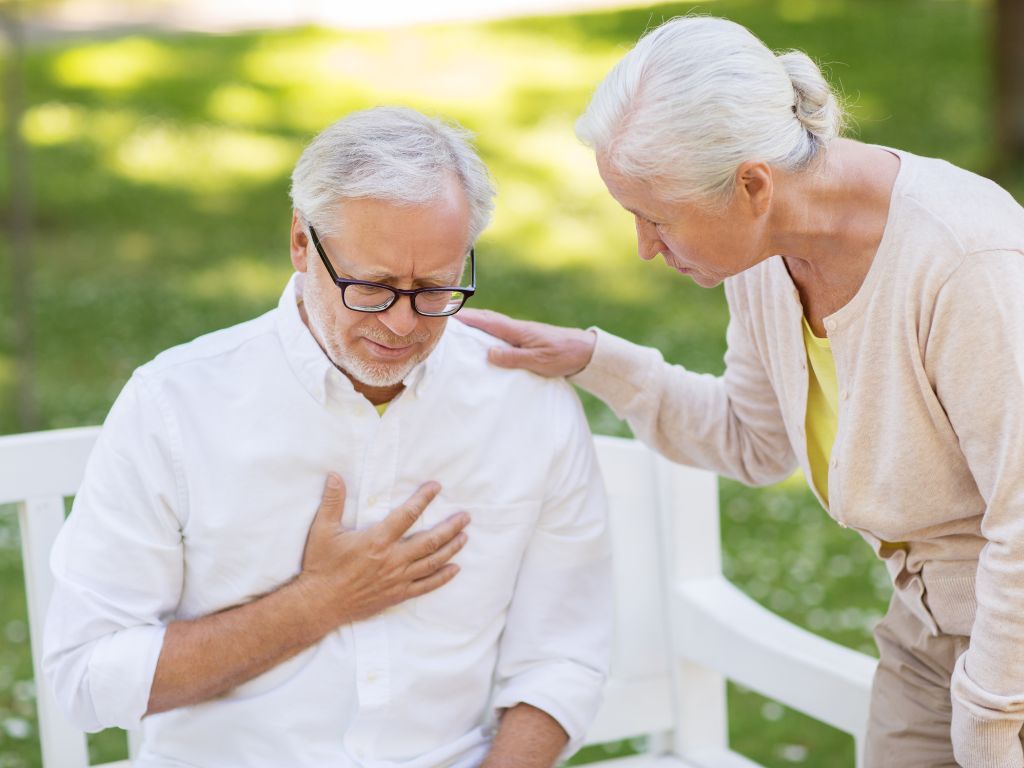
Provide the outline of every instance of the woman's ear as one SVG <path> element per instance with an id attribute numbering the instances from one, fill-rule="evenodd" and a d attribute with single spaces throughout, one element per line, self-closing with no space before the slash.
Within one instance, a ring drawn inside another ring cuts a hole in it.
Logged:
<path id="1" fill-rule="evenodd" d="M 736 190 L 751 211 L 757 216 L 765 215 L 770 207 L 774 189 L 773 185 L 774 179 L 771 167 L 763 162 L 748 161 L 739 166 L 736 173 Z"/>

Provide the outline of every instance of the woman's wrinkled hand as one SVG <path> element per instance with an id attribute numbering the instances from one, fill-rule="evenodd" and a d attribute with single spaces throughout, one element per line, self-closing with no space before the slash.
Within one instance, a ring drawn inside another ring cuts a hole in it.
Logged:
<path id="1" fill-rule="evenodd" d="M 550 325 L 537 322 L 517 320 L 492 310 L 464 309 L 456 317 L 466 324 L 479 329 L 508 343 L 510 347 L 495 346 L 488 350 L 488 361 L 497 367 L 512 368 L 522 368 L 546 377 L 565 377 L 578 373 L 588 365 L 592 357 L 596 342 L 596 333 L 588 330 Z"/>

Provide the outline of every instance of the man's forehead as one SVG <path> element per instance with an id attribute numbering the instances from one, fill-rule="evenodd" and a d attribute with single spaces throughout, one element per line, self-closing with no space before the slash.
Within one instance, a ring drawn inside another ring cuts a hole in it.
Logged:
<path id="1" fill-rule="evenodd" d="M 361 245 L 357 243 L 347 242 L 343 232 L 335 240 L 337 247 L 336 269 L 356 279 L 387 283 L 398 281 L 406 281 L 441 284 L 450 284 L 462 275 L 468 260 L 468 251 L 431 248 L 425 247 L 421 250 L 396 247 L 388 241 Z"/>
<path id="2" fill-rule="evenodd" d="M 358 278 L 379 282 L 395 279 L 449 282 L 461 274 L 469 248 L 469 211 L 462 188 L 455 184 L 433 201 L 410 204 L 372 198 L 341 199 L 333 208 L 332 236 L 323 239 L 329 255 L 337 254 L 337 268 L 350 272 L 358 271 Z"/>
<path id="3" fill-rule="evenodd" d="M 405 219 L 422 213 L 425 218 L 424 224 L 435 223 L 440 219 L 453 219 L 464 220 L 467 225 L 471 214 L 469 201 L 463 185 L 455 175 L 449 175 L 439 180 L 434 194 L 422 199 L 403 199 L 399 196 L 394 198 L 386 196 L 337 197 L 333 203 L 333 213 L 340 218 Z"/>

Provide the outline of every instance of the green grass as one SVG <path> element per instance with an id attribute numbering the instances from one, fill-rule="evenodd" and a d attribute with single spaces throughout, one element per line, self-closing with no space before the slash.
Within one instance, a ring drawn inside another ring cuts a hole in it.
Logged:
<path id="1" fill-rule="evenodd" d="M 721 290 L 702 290 L 658 264 L 641 264 L 635 256 L 631 221 L 603 191 L 590 152 L 575 142 L 571 126 L 598 80 L 648 25 L 693 10 L 727 16 L 752 28 L 773 48 L 799 47 L 825 63 L 848 95 L 859 138 L 947 159 L 975 170 L 990 171 L 989 5 L 971 0 L 724 0 L 626 11 L 380 32 L 342 32 L 307 29 L 219 36 L 144 36 L 38 47 L 28 61 L 30 111 L 24 124 L 34 178 L 36 281 L 35 311 L 38 394 L 46 428 L 99 423 L 131 370 L 166 348 L 272 307 L 288 274 L 288 172 L 306 140 L 343 112 L 380 103 L 401 103 L 458 120 L 478 133 L 479 146 L 500 187 L 496 219 L 477 250 L 480 288 L 474 304 L 559 323 L 592 324 L 660 348 L 668 359 L 702 371 L 721 373 L 726 313 Z M 870 624 L 883 611 L 889 590 L 884 571 L 856 536 L 832 524 L 797 478 L 770 489 L 752 490 L 722 481 L 725 572 L 742 589 L 781 615 L 849 646 L 871 652 Z M 16 530 L 9 510 L 0 520 L 0 768 L 39 766 Z M 729 691 L 733 746 L 767 766 L 852 766 L 850 739 L 735 687 Z M 11 318 L 0 313 L 0 433 L 14 432 Z M 587 411 L 596 432 L 628 433 L 602 405 L 587 396 Z M 0 307 L 10 307 L 9 243 L 0 240 Z M 114 735 L 95 740 L 95 757 L 111 760 L 122 748 Z M 1024 178 L 1010 187 L 1021 195 Z"/>

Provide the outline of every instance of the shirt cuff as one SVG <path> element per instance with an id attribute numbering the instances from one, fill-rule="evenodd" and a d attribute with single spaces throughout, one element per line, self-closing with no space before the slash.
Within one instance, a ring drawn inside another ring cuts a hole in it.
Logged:
<path id="1" fill-rule="evenodd" d="M 571 383 L 593 394 L 605 402 L 621 417 L 636 399 L 647 391 L 648 383 L 653 371 L 664 360 L 658 351 L 632 343 L 595 327 L 591 327 L 597 336 L 591 361 L 583 370 L 567 378 Z"/>
<path id="2" fill-rule="evenodd" d="M 98 640 L 90 658 L 88 668 L 89 689 L 98 721 L 105 727 L 118 727 L 128 730 L 138 729 L 147 711 L 153 678 L 167 627 L 146 625 L 121 630 Z"/>
<path id="3" fill-rule="evenodd" d="M 952 718 L 951 735 L 955 759 L 962 768 L 1024 768 L 1024 751 L 1021 744 L 1021 729 L 1024 724 L 1024 714 L 1020 714 L 1020 697 L 1003 697 L 983 690 L 967 675 L 965 663 L 969 651 L 961 655 L 955 666 L 951 681 Z"/>
<path id="4" fill-rule="evenodd" d="M 581 747 L 600 706 L 605 679 L 600 673 L 577 664 L 563 661 L 539 665 L 506 681 L 500 686 L 494 701 L 494 708 L 498 710 L 510 708 L 522 702 L 541 710 L 556 720 L 569 736 L 569 741 L 559 758 L 559 762 L 568 759 Z"/>

